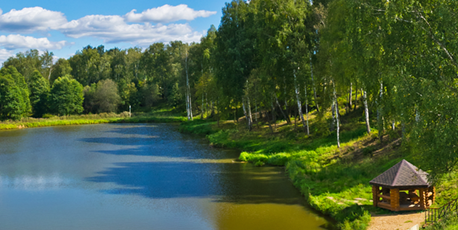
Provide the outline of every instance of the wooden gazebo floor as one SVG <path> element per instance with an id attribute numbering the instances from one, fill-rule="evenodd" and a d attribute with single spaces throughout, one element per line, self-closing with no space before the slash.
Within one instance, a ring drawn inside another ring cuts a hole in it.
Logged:
<path id="1" fill-rule="evenodd" d="M 399 208 L 399 211 L 412 211 L 419 210 L 423 210 L 425 209 L 421 208 L 420 204 L 401 204 Z M 380 202 L 376 205 L 378 205 L 378 207 L 387 209 L 391 210 L 391 205 L 388 203 L 384 202 Z"/>

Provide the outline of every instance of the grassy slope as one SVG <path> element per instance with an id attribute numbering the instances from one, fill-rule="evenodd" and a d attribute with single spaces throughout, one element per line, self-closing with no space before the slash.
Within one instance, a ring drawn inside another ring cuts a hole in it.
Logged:
<path id="1" fill-rule="evenodd" d="M 279 124 L 275 133 L 271 133 L 268 126 L 257 127 L 250 133 L 245 127 L 245 121 L 235 125 L 233 122 L 224 122 L 218 127 L 216 122 L 209 122 L 198 120 L 182 123 L 181 128 L 182 132 L 206 135 L 212 145 L 219 147 L 233 148 L 241 150 L 240 160 L 253 163 L 258 166 L 267 165 L 285 166 L 292 181 L 306 198 L 310 205 L 321 212 L 334 218 L 341 229 L 366 229 L 370 220 L 370 214 L 392 213 L 372 206 L 372 190 L 368 182 L 404 158 L 416 165 L 416 160 L 402 144 L 398 133 L 391 133 L 391 137 L 386 134 L 382 143 L 377 139 L 378 133 L 375 129 L 370 136 L 366 134 L 361 111 L 356 111 L 342 117 L 341 148 L 337 148 L 335 132 L 323 137 L 307 137 L 303 132 L 298 121 L 297 128 L 293 125 Z M 456 180 L 452 180 L 453 176 L 443 181 L 443 186 L 438 188 L 439 195 L 438 202 L 444 203 L 456 194 L 450 195 L 448 186 L 456 189 Z M 318 128 L 312 119 L 311 131 Z"/>

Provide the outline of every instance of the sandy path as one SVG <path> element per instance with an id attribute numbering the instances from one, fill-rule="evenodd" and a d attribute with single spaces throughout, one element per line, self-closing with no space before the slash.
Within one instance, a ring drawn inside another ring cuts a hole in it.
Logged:
<path id="1" fill-rule="evenodd" d="M 388 215 L 372 216 L 372 218 L 368 230 L 405 230 L 409 229 L 417 224 L 420 226 L 423 221 L 424 223 L 424 213 L 414 213 L 412 214 L 408 214 Z"/>

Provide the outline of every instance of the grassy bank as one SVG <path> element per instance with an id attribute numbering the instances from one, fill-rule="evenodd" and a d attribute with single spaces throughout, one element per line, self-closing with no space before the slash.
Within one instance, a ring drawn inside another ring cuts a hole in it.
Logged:
<path id="1" fill-rule="evenodd" d="M 23 118 L 18 121 L 6 121 L 0 122 L 0 130 L 6 130 L 41 127 L 54 126 L 80 125 L 91 124 L 114 123 L 173 123 L 185 121 L 186 119 L 172 109 L 155 109 L 152 111 L 147 113 L 141 112 L 132 114 L 132 117 L 126 112 L 120 114 L 112 113 L 83 115 L 61 116 L 54 116 L 46 118 Z"/>
<path id="2" fill-rule="evenodd" d="M 180 128 L 182 132 L 205 135 L 213 146 L 237 149 L 241 151 L 240 160 L 252 163 L 258 166 L 269 165 L 284 166 L 292 182 L 301 192 L 312 207 L 336 220 L 340 229 L 367 229 L 372 214 L 387 214 L 392 212 L 372 206 L 372 189 L 368 182 L 403 159 L 407 160 L 414 164 L 420 163 L 409 153 L 408 147 L 402 145 L 401 139 L 397 133 L 391 133 L 391 137 L 386 134 L 382 143 L 378 138 L 378 131 L 373 129 L 370 136 L 365 132 L 365 125 L 360 117 L 361 110 L 342 116 L 341 148 L 336 147 L 336 133 L 323 136 L 309 136 L 305 135 L 298 121 L 297 127 L 293 124 L 288 125 L 284 122 L 279 122 L 273 134 L 267 125 L 256 126 L 250 133 L 245 126 L 245 122 L 234 123 L 229 121 L 223 122 L 218 126 L 216 122 L 198 120 L 182 123 Z M 445 185 L 438 187 L 439 194 L 438 203 L 443 203 L 449 199 L 450 193 L 445 191 Z M 456 188 L 456 176 L 452 176 L 442 182 Z M 312 120 L 311 130 L 314 130 L 320 126 Z"/>

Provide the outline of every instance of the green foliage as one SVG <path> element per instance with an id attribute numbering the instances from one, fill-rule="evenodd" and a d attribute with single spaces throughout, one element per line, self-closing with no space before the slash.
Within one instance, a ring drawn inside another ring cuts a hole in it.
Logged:
<path id="1" fill-rule="evenodd" d="M 1 119 L 20 119 L 24 115 L 25 105 L 23 98 L 21 94 L 21 90 L 15 83 L 11 76 L 7 75 L 8 76 L 0 76 L 0 115 Z"/>
<path id="2" fill-rule="evenodd" d="M 100 81 L 97 84 L 96 90 L 94 93 L 94 103 L 97 107 L 97 111 L 98 113 L 107 112 L 115 112 L 121 100 L 120 96 L 118 94 L 118 87 L 116 83 L 112 80 L 111 79 L 108 79 Z"/>
<path id="3" fill-rule="evenodd" d="M 30 100 L 32 107 L 33 116 L 36 117 L 40 117 L 42 116 L 49 111 L 47 98 L 48 100 L 50 89 L 49 84 L 47 80 L 43 78 L 39 71 L 35 70 L 37 71 L 34 71 L 29 81 L 30 96 Z"/>
<path id="4" fill-rule="evenodd" d="M 74 79 L 71 79 L 70 76 L 65 76 L 59 78 L 54 82 L 50 92 L 50 97 L 49 99 L 51 108 L 54 113 L 61 115 L 65 115 L 78 114 L 83 111 L 83 101 L 84 99 L 83 86 Z"/>
<path id="5" fill-rule="evenodd" d="M 169 105 L 173 107 L 176 107 L 183 104 L 183 98 L 184 98 L 179 87 L 178 82 L 174 84 L 172 89 L 171 94 L 169 98 Z"/>
<path id="6" fill-rule="evenodd" d="M 458 217 L 457 212 L 451 213 L 446 216 L 446 217 L 439 222 L 429 226 L 424 229 L 426 230 L 457 230 L 458 228 Z"/>
<path id="7" fill-rule="evenodd" d="M 9 67 L 5 67 L 0 70 L 0 119 L 18 119 L 29 114 L 31 109 L 28 89 L 23 76 L 17 71 L 15 67 L 11 66 Z"/>

